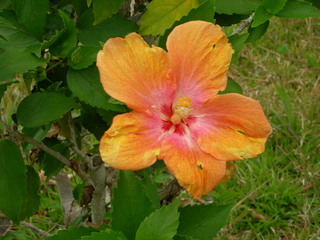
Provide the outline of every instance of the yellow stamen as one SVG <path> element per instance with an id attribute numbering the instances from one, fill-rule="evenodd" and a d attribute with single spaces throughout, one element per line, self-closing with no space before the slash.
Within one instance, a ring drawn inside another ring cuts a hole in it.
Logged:
<path id="1" fill-rule="evenodd" d="M 192 104 L 192 100 L 190 98 L 186 97 L 181 97 L 183 98 L 179 98 L 173 106 L 173 114 L 170 120 L 174 125 L 182 123 L 181 122 L 181 120 L 188 118 L 189 115 L 192 110 L 191 108 L 190 108 Z"/>

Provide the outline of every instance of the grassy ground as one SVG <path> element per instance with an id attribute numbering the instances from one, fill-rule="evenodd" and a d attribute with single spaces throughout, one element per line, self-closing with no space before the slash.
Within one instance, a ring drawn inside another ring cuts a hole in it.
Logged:
<path id="1" fill-rule="evenodd" d="M 223 230 L 217 239 L 221 240 L 270 239 L 320 239 L 320 164 L 319 160 L 320 152 L 320 120 L 319 116 L 320 108 L 320 93 L 319 89 L 320 81 L 320 19 L 285 20 L 274 19 L 271 23 L 267 33 L 261 40 L 248 46 L 242 51 L 239 62 L 232 67 L 230 76 L 244 88 L 244 95 L 252 97 L 261 103 L 274 130 L 267 144 L 265 152 L 259 158 L 236 163 L 237 168 L 231 181 L 219 186 L 214 193 L 217 202 L 235 201 L 237 203 L 233 210 L 229 225 Z"/>
<path id="2" fill-rule="evenodd" d="M 320 19 L 285 20 L 273 19 L 266 35 L 259 41 L 246 47 L 242 52 L 238 63 L 231 67 L 230 76 L 241 85 L 244 90 L 244 95 L 252 97 L 261 103 L 274 129 L 266 147 L 266 151 L 258 158 L 236 163 L 233 177 L 229 182 L 219 185 L 213 193 L 215 203 L 236 202 L 229 223 L 221 232 L 216 240 L 277 239 L 320 239 L 320 164 L 318 160 L 320 155 L 320 120 L 319 116 L 320 108 Z M 28 221 L 40 228 L 52 233 L 58 229 L 63 220 L 59 203 L 59 198 L 54 186 L 43 186 L 41 201 L 41 210 Z M 17 239 L 38 239 L 38 235 L 31 230 L 20 226 L 15 233 Z"/>

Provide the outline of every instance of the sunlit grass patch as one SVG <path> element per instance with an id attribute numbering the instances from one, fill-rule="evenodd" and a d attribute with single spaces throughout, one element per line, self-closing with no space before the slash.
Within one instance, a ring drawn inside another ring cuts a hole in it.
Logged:
<path id="1" fill-rule="evenodd" d="M 319 92 L 320 72 L 320 48 L 319 44 L 320 36 L 320 19 L 287 20 L 273 19 L 266 35 L 259 41 L 246 47 L 241 53 L 238 64 L 232 66 L 230 76 L 244 88 L 244 94 L 258 100 L 262 105 L 274 129 L 266 147 L 266 151 L 258 158 L 243 162 L 237 162 L 233 178 L 228 182 L 218 187 L 214 193 L 214 200 L 220 202 L 231 201 L 238 202 L 233 210 L 230 223 L 221 233 L 217 239 L 317 239 L 320 235 L 319 227 L 320 221 L 320 202 L 319 198 L 320 166 L 319 160 L 320 150 L 320 122 L 319 116 L 320 108 L 319 104 L 320 96 Z"/>

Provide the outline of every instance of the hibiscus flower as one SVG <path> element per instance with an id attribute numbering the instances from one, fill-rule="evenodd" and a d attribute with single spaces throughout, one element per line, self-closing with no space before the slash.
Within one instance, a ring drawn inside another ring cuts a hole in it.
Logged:
<path id="1" fill-rule="evenodd" d="M 181 185 L 197 199 L 211 191 L 225 177 L 227 161 L 241 160 L 254 157 L 263 152 L 265 143 L 271 132 L 271 128 L 259 103 L 252 99 L 239 94 L 230 94 L 216 95 L 225 89 L 227 81 L 227 72 L 233 51 L 227 39 L 220 26 L 201 21 L 193 21 L 177 26 L 169 35 L 167 41 L 168 52 L 156 46 L 150 47 L 138 33 L 132 33 L 123 38 L 117 38 L 109 39 L 98 54 L 97 63 L 103 88 L 110 96 L 127 104 L 132 111 L 115 117 L 111 126 L 102 137 L 100 144 L 100 151 L 102 159 L 110 166 L 122 170 L 138 170 L 149 167 L 158 160 L 162 160 Z"/>

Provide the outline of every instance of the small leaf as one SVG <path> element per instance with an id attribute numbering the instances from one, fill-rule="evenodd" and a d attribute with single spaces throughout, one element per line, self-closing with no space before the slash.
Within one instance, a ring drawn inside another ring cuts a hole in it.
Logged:
<path id="1" fill-rule="evenodd" d="M 82 106 L 81 111 L 81 120 L 84 127 L 92 133 L 93 133 L 96 138 L 96 139 L 100 139 L 104 133 L 109 127 L 113 118 L 116 114 L 102 110 L 100 110 L 106 112 L 107 115 L 110 116 L 110 120 L 109 124 L 105 121 L 103 119 L 97 111 L 97 110 L 89 105 L 83 103 L 81 106 Z"/>
<path id="2" fill-rule="evenodd" d="M 25 26 L 28 31 L 32 33 L 39 39 L 41 39 L 45 24 L 46 19 L 46 15 L 49 8 L 49 1 L 47 0 L 12 0 L 13 6 L 20 22 Z"/>
<path id="3" fill-rule="evenodd" d="M 0 81 L 8 80 L 14 77 L 17 72 L 25 72 L 31 69 L 35 69 L 38 66 L 43 64 L 47 61 L 45 60 L 37 57 L 33 54 L 27 49 L 22 49 L 17 48 L 17 49 L 8 48 L 4 49 L 0 48 Z M 20 60 L 23 59 L 23 61 Z"/>
<path id="4" fill-rule="evenodd" d="M 160 36 L 158 45 L 164 49 L 166 49 L 166 43 L 168 36 L 175 27 L 183 23 L 190 21 L 197 20 L 201 20 L 211 22 L 213 22 L 214 19 L 213 19 L 215 12 L 214 0 L 207 0 L 206 2 L 201 5 L 197 8 L 191 10 L 188 15 L 181 18 L 181 20 L 175 22 L 170 29 L 166 30 L 165 34 L 162 36 Z"/>
<path id="5" fill-rule="evenodd" d="M 93 11 L 95 18 L 94 25 L 96 25 L 100 23 L 106 19 L 110 17 L 117 12 L 120 8 L 124 1 L 125 0 L 93 0 Z"/>
<path id="6" fill-rule="evenodd" d="M 263 0 L 216 0 L 216 12 L 220 14 L 226 14 L 230 15 L 235 13 L 238 14 L 249 14 L 260 5 L 261 5 L 262 1 Z"/>
<path id="7" fill-rule="evenodd" d="M 228 76 L 228 80 L 227 85 L 225 90 L 219 93 L 220 94 L 233 93 L 237 93 L 242 94 L 243 92 L 241 86 L 239 84 L 229 77 Z"/>
<path id="8" fill-rule="evenodd" d="M 93 24 L 94 18 L 92 11 L 92 9 L 89 9 L 81 15 L 77 23 L 79 29 L 78 36 L 80 42 L 85 45 L 95 45 L 101 47 L 100 42 L 104 43 L 110 38 L 119 37 L 123 37 L 129 33 L 138 31 L 137 25 L 127 19 L 120 14 L 115 15 L 108 19 L 94 26 Z"/>
<path id="9" fill-rule="evenodd" d="M 176 234 L 179 223 L 178 201 L 170 204 L 166 206 L 164 206 L 152 213 L 147 217 L 144 220 L 139 227 L 137 231 L 135 240 L 163 240 L 172 239 Z"/>
<path id="10" fill-rule="evenodd" d="M 85 236 L 80 239 L 83 240 L 127 240 L 127 238 L 120 232 L 116 232 L 110 229 L 107 230 L 103 232 L 94 232 L 90 235 L 92 236 Z"/>
<path id="11" fill-rule="evenodd" d="M 141 26 L 139 31 L 141 35 L 163 35 L 166 29 L 168 29 L 172 26 L 174 22 L 181 19 L 182 17 L 187 15 L 193 8 L 197 8 L 201 3 L 197 0 L 174 0 L 176 1 L 168 0 L 154 0 L 147 5 L 147 11 L 143 15 L 141 19 Z"/>
<path id="12" fill-rule="evenodd" d="M 42 158 L 41 161 L 41 166 L 43 169 L 47 178 L 47 180 L 51 179 L 52 177 L 57 175 L 59 172 L 65 165 L 60 161 L 51 155 L 47 153 L 44 153 Z M 60 143 L 50 147 L 54 150 L 69 159 L 70 153 L 68 146 L 62 143 Z"/>
<path id="13" fill-rule="evenodd" d="M 254 27 L 250 27 L 248 30 L 249 35 L 247 39 L 246 38 L 246 42 L 254 42 L 258 40 L 265 34 L 267 30 L 269 25 L 269 21 L 267 20 L 266 22 L 262 24 L 257 27 L 253 28 Z"/>
<path id="14" fill-rule="evenodd" d="M 38 209 L 40 204 L 40 197 L 38 193 L 40 186 L 40 180 L 38 175 L 34 168 L 30 166 L 27 166 L 26 179 L 26 198 L 22 207 L 22 210 L 20 214 L 23 218 L 32 216 Z"/>
<path id="15" fill-rule="evenodd" d="M 245 34 L 236 34 L 229 37 L 229 41 L 232 45 L 232 47 L 234 51 L 234 53 L 232 57 L 231 63 L 235 63 L 238 59 L 239 57 L 239 53 L 242 49 L 243 48 L 247 38 L 248 38 L 249 34 L 247 33 L 243 33 Z"/>
<path id="16" fill-rule="evenodd" d="M 70 50 L 74 48 L 76 45 L 77 41 L 76 26 L 73 20 L 61 10 L 59 10 L 59 16 L 61 17 L 63 24 L 64 27 L 62 32 L 61 35 L 59 33 L 59 37 L 50 47 L 50 51 L 54 56 L 59 57 L 67 57 Z"/>
<path id="17" fill-rule="evenodd" d="M 97 54 L 100 49 L 101 51 L 101 47 L 95 46 L 80 46 L 78 47 L 77 47 L 69 54 L 68 59 L 68 63 L 72 69 L 78 70 L 79 69 L 83 69 L 88 67 L 93 64 L 96 60 Z"/>
<path id="18" fill-rule="evenodd" d="M 316 17 L 320 17 L 320 10 L 310 4 L 310 3 L 298 1 L 299 0 L 288 0 L 286 3 L 286 4 L 282 10 L 276 14 L 277 17 L 286 18 L 299 18 Z"/>
<path id="19" fill-rule="evenodd" d="M 32 138 L 38 141 L 42 141 L 45 138 L 51 127 L 51 124 L 47 124 L 47 125 L 39 127 L 33 128 L 23 128 L 22 133 L 23 131 L 23 134 Z M 27 152 L 33 148 L 33 145 L 23 142 L 25 143 L 22 144 L 24 152 Z"/>
<path id="20" fill-rule="evenodd" d="M 123 232 L 129 240 L 134 240 L 136 232 L 139 227 L 141 223 L 149 214 L 155 210 L 153 205 L 147 195 L 143 186 L 137 177 L 135 177 L 133 173 L 129 171 L 120 171 L 120 176 L 117 183 L 117 188 L 114 189 L 114 197 L 112 203 L 113 209 L 111 214 L 112 220 L 112 229 Z"/>
<path id="21" fill-rule="evenodd" d="M 99 74 L 96 66 L 92 66 L 86 69 L 78 70 L 73 70 L 71 69 L 68 71 L 67 78 L 68 85 L 73 94 L 83 101 L 94 107 L 97 107 L 105 110 L 109 110 L 122 112 L 126 110 L 124 106 L 117 104 L 113 104 L 109 102 L 110 97 L 106 94 L 100 82 Z"/>
<path id="22" fill-rule="evenodd" d="M 284 7 L 286 2 L 288 1 L 286 0 L 276 0 L 278 1 L 270 0 L 263 0 L 263 5 L 265 9 L 273 15 L 280 11 Z"/>
<path id="23" fill-rule="evenodd" d="M 231 204 L 227 205 L 219 205 L 212 204 L 208 205 L 201 205 L 189 206 L 179 209 L 180 215 L 180 224 L 178 228 L 178 234 L 192 237 L 198 240 L 205 240 L 212 239 L 216 234 L 227 222 L 230 210 L 231 210 L 232 206 Z"/>
<path id="24" fill-rule="evenodd" d="M 139 174 L 143 175 L 142 182 L 146 190 L 146 193 L 149 198 L 152 202 L 154 206 L 156 209 L 160 208 L 160 197 L 157 191 L 157 187 L 156 186 L 153 182 L 150 175 L 151 175 L 151 170 L 151 169 L 149 168 L 139 171 Z"/>
<path id="25" fill-rule="evenodd" d="M 0 210 L 7 216 L 16 224 L 17 224 L 24 218 L 20 215 L 22 207 L 27 196 L 26 193 L 26 169 L 19 147 L 15 143 L 8 140 L 0 140 L 0 167 L 1 171 L 0 178 L 0 190 L 1 194 L 0 201 Z"/>
<path id="26" fill-rule="evenodd" d="M 99 231 L 95 229 L 90 227 L 88 228 L 81 226 L 79 227 L 71 227 L 65 230 L 60 230 L 56 235 L 49 237 L 45 238 L 45 240 L 79 240 L 82 236 L 86 236 L 89 235 L 94 232 L 95 232 Z"/>
<path id="27" fill-rule="evenodd" d="M 42 93 L 34 93 L 28 96 L 22 100 L 18 107 L 17 112 L 17 117 L 18 121 L 22 126 L 26 127 L 31 128 L 44 125 L 50 122 L 58 119 L 70 110 L 74 108 L 78 107 L 72 98 L 67 97 L 62 94 L 54 92 L 44 92 Z"/>
<path id="28" fill-rule="evenodd" d="M 251 27 L 255 28 L 256 27 L 264 23 L 272 17 L 273 15 L 268 12 L 263 6 L 261 6 L 256 9 L 253 22 L 252 21 Z"/>

